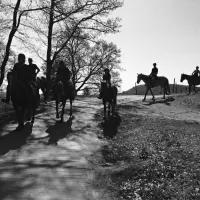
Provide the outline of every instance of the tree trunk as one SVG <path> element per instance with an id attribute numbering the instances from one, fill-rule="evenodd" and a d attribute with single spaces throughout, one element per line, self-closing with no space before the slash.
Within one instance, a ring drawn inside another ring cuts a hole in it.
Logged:
<path id="1" fill-rule="evenodd" d="M 53 63 L 52 58 L 51 60 L 52 48 L 52 36 L 53 28 L 54 20 L 53 22 L 54 8 L 54 0 L 51 0 L 51 7 L 49 15 L 49 20 L 48 35 L 48 39 L 47 56 L 47 71 L 46 75 L 47 83 L 47 87 L 46 98 L 49 98 L 50 91 L 51 85 L 51 71 Z"/>
<path id="2" fill-rule="evenodd" d="M 8 40 L 6 47 L 5 55 L 1 66 L 0 83 L 0 88 L 2 84 L 5 76 L 5 69 L 7 62 L 9 58 L 10 53 L 10 49 L 13 38 L 16 32 L 19 25 L 19 23 L 17 26 L 17 15 L 18 11 L 21 1 L 22 0 L 17 0 L 17 2 L 14 9 L 13 16 L 13 21 L 12 28 L 9 35 Z"/>

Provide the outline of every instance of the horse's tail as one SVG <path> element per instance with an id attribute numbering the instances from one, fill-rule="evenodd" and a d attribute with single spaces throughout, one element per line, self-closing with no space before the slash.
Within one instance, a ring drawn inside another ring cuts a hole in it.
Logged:
<path id="1" fill-rule="evenodd" d="M 167 86 L 168 94 L 172 93 L 170 91 L 169 80 L 167 80 Z"/>
<path id="2" fill-rule="evenodd" d="M 118 90 L 116 86 L 113 87 L 114 93 L 114 102 L 116 106 L 117 104 L 117 96 Z"/>

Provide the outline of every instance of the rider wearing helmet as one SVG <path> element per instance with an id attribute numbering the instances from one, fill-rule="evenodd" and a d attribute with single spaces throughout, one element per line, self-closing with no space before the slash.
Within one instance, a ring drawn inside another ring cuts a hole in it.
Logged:
<path id="1" fill-rule="evenodd" d="M 152 84 L 154 88 L 155 82 L 156 78 L 157 80 L 158 68 L 156 66 L 158 65 L 155 63 L 153 63 L 153 66 L 150 76 L 152 79 Z"/>

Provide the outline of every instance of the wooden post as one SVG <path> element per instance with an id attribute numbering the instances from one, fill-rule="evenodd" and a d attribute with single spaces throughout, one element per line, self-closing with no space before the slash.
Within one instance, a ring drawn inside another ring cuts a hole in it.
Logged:
<path id="1" fill-rule="evenodd" d="M 177 82 L 176 84 L 176 94 L 177 92 Z"/>

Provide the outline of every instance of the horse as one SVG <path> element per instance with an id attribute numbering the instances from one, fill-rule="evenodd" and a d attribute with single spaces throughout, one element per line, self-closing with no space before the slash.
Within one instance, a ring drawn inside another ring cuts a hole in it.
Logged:
<path id="1" fill-rule="evenodd" d="M 112 107 L 111 114 L 112 112 L 112 116 L 114 116 L 115 112 L 115 108 L 117 101 L 117 95 L 118 91 L 116 86 L 114 86 L 108 87 L 106 83 L 102 82 L 101 86 L 102 88 L 102 100 L 104 107 L 104 115 L 103 119 L 106 120 L 106 105 L 108 101 L 108 117 L 110 117 L 110 107 Z"/>
<path id="2" fill-rule="evenodd" d="M 142 79 L 145 84 L 146 88 L 146 92 L 143 100 L 144 101 L 146 100 L 146 96 L 149 90 L 150 90 L 151 93 L 153 98 L 151 99 L 154 100 L 155 100 L 155 98 L 151 88 L 153 88 L 152 81 L 151 77 L 149 75 L 145 75 L 141 73 L 142 74 L 138 74 L 137 79 L 137 84 L 139 84 Z M 165 95 L 170 94 L 170 91 L 169 82 L 167 78 L 163 76 L 159 76 L 161 77 L 157 77 L 156 81 L 155 79 L 155 83 L 154 87 L 161 86 L 163 89 L 164 94 L 163 95 L 163 99 L 165 99 Z"/>
<path id="3" fill-rule="evenodd" d="M 36 84 L 38 88 L 38 91 L 40 88 L 42 92 L 44 97 L 44 103 L 46 103 L 47 97 L 47 89 L 46 91 L 47 86 L 47 82 L 45 77 L 43 76 L 39 77 L 37 77 L 36 82 Z M 40 96 L 38 93 L 38 106 L 40 101 Z"/>
<path id="4" fill-rule="evenodd" d="M 19 78 L 17 73 L 13 71 L 12 78 L 10 92 L 11 98 L 11 102 L 12 100 L 14 110 L 15 110 L 18 122 L 18 126 L 16 129 L 16 131 L 20 131 L 20 130 L 24 129 L 25 115 L 25 114 L 29 113 L 29 117 L 28 121 L 31 120 L 31 126 L 33 125 L 35 118 L 35 113 L 36 113 L 38 90 L 36 86 L 32 86 L 24 85 Z M 24 69 L 26 69 L 25 66 Z"/>
<path id="5" fill-rule="evenodd" d="M 193 86 L 195 92 L 197 93 L 196 87 L 195 86 L 200 84 L 200 80 L 199 76 L 198 78 L 194 76 L 185 74 L 181 74 L 181 77 L 180 82 L 184 82 L 182 81 L 187 80 L 189 85 L 189 95 L 191 92 L 191 87 Z"/>
<path id="6" fill-rule="evenodd" d="M 61 123 L 63 122 L 64 112 L 65 107 L 67 99 L 69 99 L 70 103 L 70 119 L 72 116 L 72 102 L 74 101 L 75 97 L 75 90 L 71 83 L 65 83 L 65 85 L 62 81 L 58 81 L 53 85 L 52 90 L 55 98 L 56 106 L 56 116 L 57 120 L 59 117 L 59 113 L 58 109 L 60 101 L 62 104 L 62 109 L 60 117 L 61 117 L 60 121 Z"/>

